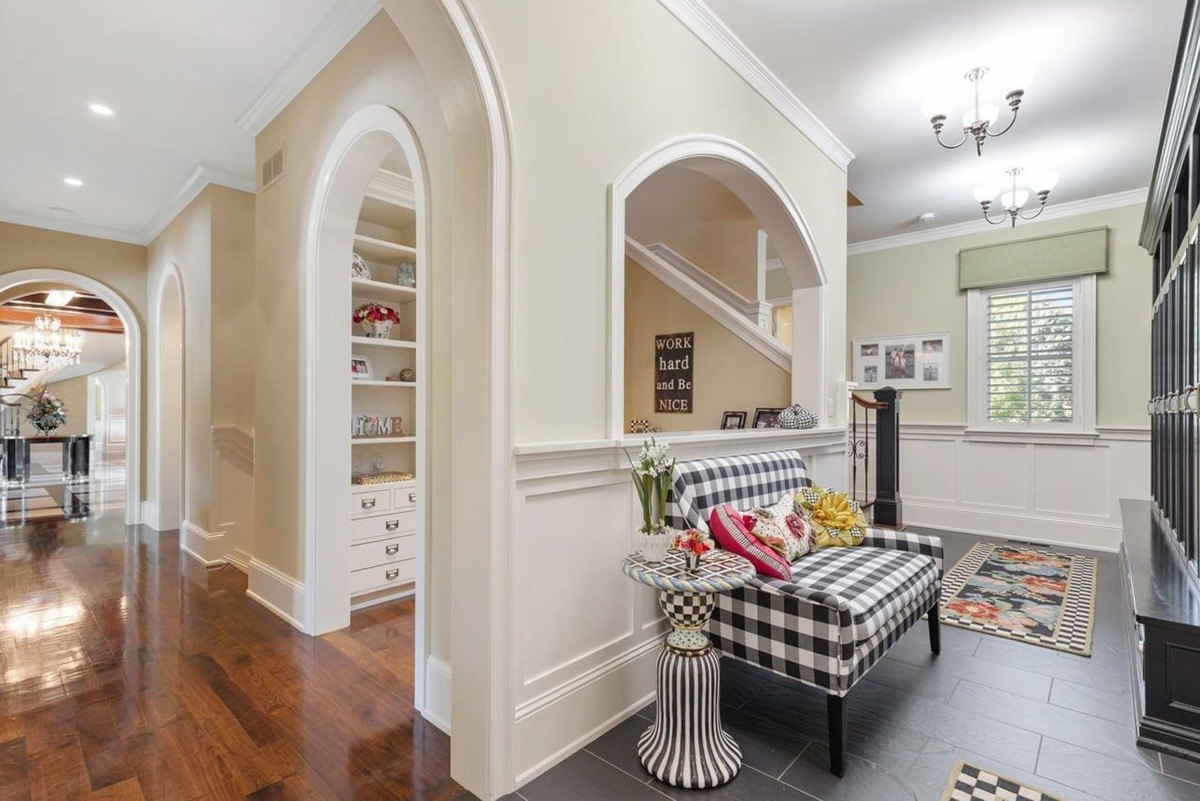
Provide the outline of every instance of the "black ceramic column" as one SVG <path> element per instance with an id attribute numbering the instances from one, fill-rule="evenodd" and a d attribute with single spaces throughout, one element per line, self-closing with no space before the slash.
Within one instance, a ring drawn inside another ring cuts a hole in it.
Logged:
<path id="1" fill-rule="evenodd" d="M 902 527 L 902 503 L 899 494 L 899 426 L 898 403 L 902 393 L 890 386 L 874 391 L 875 401 L 887 405 L 876 411 L 876 490 L 873 508 L 873 523 L 898 528 Z"/>

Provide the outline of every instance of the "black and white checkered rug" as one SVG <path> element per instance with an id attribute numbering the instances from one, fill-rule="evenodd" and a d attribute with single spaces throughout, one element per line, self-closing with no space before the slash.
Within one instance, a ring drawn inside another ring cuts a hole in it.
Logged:
<path id="1" fill-rule="evenodd" d="M 1063 801 L 1057 797 L 1050 795 L 1042 791 L 959 760 L 950 775 L 940 801 Z"/>

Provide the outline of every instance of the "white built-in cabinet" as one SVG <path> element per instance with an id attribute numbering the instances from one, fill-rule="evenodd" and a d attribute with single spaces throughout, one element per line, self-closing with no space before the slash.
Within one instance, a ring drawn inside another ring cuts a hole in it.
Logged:
<path id="1" fill-rule="evenodd" d="M 369 264 L 372 278 L 351 278 L 352 303 L 346 314 L 352 355 L 369 358 L 373 376 L 369 379 L 351 377 L 351 414 L 403 418 L 403 431 L 373 436 L 350 436 L 352 472 L 403 471 L 414 473 L 414 480 L 362 485 L 352 483 L 348 531 L 351 608 L 355 609 L 413 594 L 417 572 L 419 538 L 423 536 L 424 518 L 419 488 L 424 451 L 424 347 L 423 339 L 425 264 L 417 232 L 417 216 L 411 179 L 382 168 L 369 186 L 356 226 L 353 250 Z M 350 320 L 353 309 L 370 300 L 397 309 L 402 322 L 392 327 L 389 340 L 364 337 L 361 327 Z M 398 284 L 398 267 L 402 261 L 415 264 L 417 287 L 408 288 Z M 388 380 L 407 367 L 416 373 L 413 381 Z"/>

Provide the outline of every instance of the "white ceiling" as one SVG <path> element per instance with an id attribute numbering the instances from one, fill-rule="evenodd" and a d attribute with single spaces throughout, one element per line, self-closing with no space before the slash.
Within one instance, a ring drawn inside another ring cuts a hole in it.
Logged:
<path id="1" fill-rule="evenodd" d="M 705 0 L 710 8 L 856 156 L 849 169 L 850 189 L 865 205 L 848 209 L 850 243 L 978 219 L 980 211 L 971 190 L 1013 164 L 1060 172 L 1061 181 L 1050 197 L 1050 205 L 1143 188 L 1149 183 L 1182 21 L 1183 0 L 1009 0 L 1005 3 L 934 0 Z M 1012 131 L 985 144 L 982 159 L 971 146 L 952 151 L 939 148 L 921 111 L 921 99 L 980 63 L 1000 70 L 1027 63 L 1037 71 Z M 925 211 L 937 214 L 933 222 L 919 225 L 915 219 Z"/>
<path id="2" fill-rule="evenodd" d="M 0 2 L 0 165 L 0 217 L 37 223 L 38 218 L 138 235 L 200 164 L 231 181 L 252 187 L 254 136 L 236 122 L 322 21 L 343 0 L 103 0 L 61 0 L 57 2 L 4 0 Z M 112 118 L 98 118 L 87 109 L 92 102 L 107 104 L 117 112 Z M 61 181 L 67 175 L 82 179 L 86 185 L 75 190 Z M 73 209 L 73 215 L 50 211 L 55 206 Z"/>

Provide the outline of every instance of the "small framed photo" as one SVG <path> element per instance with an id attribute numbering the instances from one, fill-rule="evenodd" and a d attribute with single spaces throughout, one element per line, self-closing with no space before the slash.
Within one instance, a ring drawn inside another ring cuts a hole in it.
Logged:
<path id="1" fill-rule="evenodd" d="M 369 357 L 357 354 L 352 354 L 351 359 L 351 378 L 354 380 L 370 380 L 374 378 L 372 364 Z"/>
<path id="2" fill-rule="evenodd" d="M 744 429 L 746 424 L 747 415 L 747 411 L 726 411 L 723 415 L 721 425 L 721 430 L 733 430 Z"/>
<path id="3" fill-rule="evenodd" d="M 765 408 L 761 407 L 756 409 L 753 424 L 754 429 L 778 428 L 778 417 L 782 410 L 780 407 L 772 408 Z"/>

